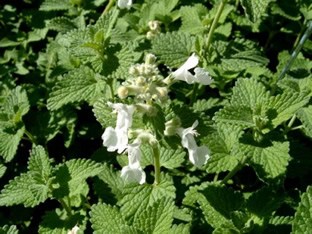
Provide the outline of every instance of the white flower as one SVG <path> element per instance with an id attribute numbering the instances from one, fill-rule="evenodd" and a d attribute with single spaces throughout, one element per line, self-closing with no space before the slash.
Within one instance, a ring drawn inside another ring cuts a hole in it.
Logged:
<path id="1" fill-rule="evenodd" d="M 193 53 L 181 67 L 179 68 L 172 74 L 175 79 L 185 81 L 189 84 L 191 84 L 195 82 L 198 83 L 202 83 L 200 84 L 206 85 L 210 84 L 213 80 L 209 75 L 209 74 L 205 69 L 201 68 L 195 68 L 199 61 L 198 57 Z M 192 74 L 189 70 L 194 68 L 195 75 Z"/>
<path id="2" fill-rule="evenodd" d="M 76 224 L 72 229 L 72 230 L 67 233 L 70 234 L 77 234 L 77 232 L 79 229 L 79 228 Z"/>
<path id="3" fill-rule="evenodd" d="M 182 140 L 181 142 L 183 147 L 187 149 L 189 154 L 189 159 L 196 167 L 201 168 L 207 161 L 210 157 L 210 151 L 206 146 L 202 146 L 198 147 L 194 138 L 194 136 L 195 136 L 199 135 L 195 129 L 198 124 L 198 121 L 196 120 L 191 127 L 185 129 L 181 128 L 178 128 L 177 131 Z"/>
<path id="4" fill-rule="evenodd" d="M 138 142 L 133 144 L 129 144 L 127 148 L 128 154 L 128 166 L 123 167 L 121 173 L 121 177 L 126 180 L 130 182 L 137 182 L 141 184 L 145 183 L 146 175 L 140 164 L 140 162 L 142 155 Z"/>
<path id="5" fill-rule="evenodd" d="M 132 0 L 118 0 L 118 7 L 122 9 L 127 8 L 129 8 L 132 4 Z"/>
<path id="6" fill-rule="evenodd" d="M 104 132 L 102 136 L 104 146 L 109 147 L 106 149 L 110 152 L 117 150 L 118 153 L 122 153 L 126 148 L 128 143 L 128 128 L 130 128 L 132 124 L 132 116 L 135 109 L 135 106 L 131 105 L 127 105 L 119 103 L 116 103 L 116 104 L 108 102 L 108 106 L 112 107 L 118 113 L 117 116 L 117 120 L 115 129 L 111 127 L 107 127 Z"/>

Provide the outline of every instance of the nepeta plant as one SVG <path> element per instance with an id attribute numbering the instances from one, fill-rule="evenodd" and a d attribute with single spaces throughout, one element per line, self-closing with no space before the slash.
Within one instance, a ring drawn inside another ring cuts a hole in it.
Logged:
<path id="1" fill-rule="evenodd" d="M 157 1 L 141 0 L 136 1 L 114 0 L 44 0 L 32 2 L 26 0 L 4 4 L 0 11 L 0 49 L 2 53 L 0 59 L 0 175 L 1 182 L 0 203 L 0 233 L 216 233 L 309 233 L 312 228 L 311 210 L 312 196 L 311 181 L 312 93 L 311 60 L 312 4 L 307 0 L 275 1 L 196 0 L 192 1 L 164 0 Z"/>

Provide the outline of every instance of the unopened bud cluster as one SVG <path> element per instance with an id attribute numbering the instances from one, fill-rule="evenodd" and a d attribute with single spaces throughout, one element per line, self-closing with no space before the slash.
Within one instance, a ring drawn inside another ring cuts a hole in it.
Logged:
<path id="1" fill-rule="evenodd" d="M 150 39 L 161 32 L 160 23 L 159 21 L 155 20 L 154 21 L 150 21 L 148 24 L 149 28 L 149 30 L 146 35 L 146 38 L 149 39 Z"/>
<path id="2" fill-rule="evenodd" d="M 125 99 L 129 96 L 133 96 L 140 101 L 145 101 L 149 103 L 153 100 L 162 102 L 168 99 L 168 91 L 165 83 L 163 83 L 162 79 L 159 75 L 159 71 L 155 63 L 156 57 L 151 54 L 147 54 L 145 59 L 145 63 L 131 66 L 129 73 L 135 77 L 127 80 L 119 87 L 118 91 L 118 95 L 121 99 Z"/>

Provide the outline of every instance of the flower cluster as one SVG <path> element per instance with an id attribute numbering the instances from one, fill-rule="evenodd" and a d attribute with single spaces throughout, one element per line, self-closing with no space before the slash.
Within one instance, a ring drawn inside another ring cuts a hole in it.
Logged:
<path id="1" fill-rule="evenodd" d="M 132 66 L 129 72 L 133 77 L 126 80 L 118 89 L 118 96 L 122 99 L 132 96 L 137 103 L 134 105 L 129 105 L 121 103 L 114 103 L 108 102 L 107 105 L 112 108 L 117 115 L 116 125 L 114 128 L 110 126 L 106 128 L 102 136 L 104 146 L 111 152 L 116 151 L 120 154 L 126 152 L 128 153 L 128 165 L 123 167 L 121 173 L 121 177 L 127 181 L 136 182 L 141 184 L 145 183 L 146 175 L 140 164 L 142 153 L 139 147 L 143 144 L 149 144 L 157 153 L 158 142 L 155 136 L 151 133 L 149 129 L 131 129 L 133 118 L 135 112 L 152 116 L 156 116 L 157 110 L 152 104 L 153 101 L 164 102 L 168 99 L 168 88 L 170 83 L 165 81 L 169 79 L 182 80 L 190 84 L 197 83 L 208 85 L 213 81 L 207 72 L 202 68 L 195 68 L 199 61 L 198 57 L 194 54 L 178 69 L 174 72 L 165 80 L 159 75 L 159 71 L 155 63 L 156 57 L 151 54 L 146 54 L 145 63 Z M 191 128 L 182 128 L 180 119 L 177 117 L 165 123 L 166 128 L 164 134 L 168 136 L 177 135 L 181 137 L 181 145 L 188 150 L 189 159 L 196 167 L 200 168 L 206 163 L 210 156 L 210 150 L 205 146 L 197 146 L 195 138 L 198 134 L 195 129 L 199 121 L 195 121 Z M 189 71 L 195 67 L 194 75 Z M 155 182 L 156 180 L 156 165 L 155 167 Z M 133 143 L 128 143 L 130 138 Z M 159 160 L 159 156 L 153 156 Z"/>
<path id="2" fill-rule="evenodd" d="M 136 99 L 140 101 L 145 101 L 149 103 L 153 100 L 160 101 L 162 102 L 168 99 L 168 91 L 165 83 L 163 83 L 162 78 L 158 75 L 159 71 L 155 63 L 156 57 L 151 54 L 147 54 L 144 64 L 138 64 L 131 67 L 129 73 L 135 77 L 131 79 L 127 79 L 118 90 L 118 96 L 123 99 L 129 96 L 135 96 Z"/>

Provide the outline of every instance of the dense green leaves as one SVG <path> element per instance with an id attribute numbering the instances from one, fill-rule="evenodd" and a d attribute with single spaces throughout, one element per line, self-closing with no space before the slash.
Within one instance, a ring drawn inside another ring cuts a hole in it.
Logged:
<path id="1" fill-rule="evenodd" d="M 260 19 L 260 18 L 265 11 L 270 1 L 266 0 L 261 1 L 253 0 L 241 0 L 241 3 L 245 11 L 245 13 L 252 22 L 255 22 Z"/>
<path id="2" fill-rule="evenodd" d="M 91 102 L 98 96 L 102 89 L 104 84 L 103 80 L 89 68 L 87 67 L 82 67 L 79 69 L 73 70 L 63 77 L 56 85 L 53 89 L 48 100 L 48 107 L 51 111 L 59 108 L 66 104 L 76 102 L 86 101 Z"/>
<path id="3" fill-rule="evenodd" d="M 292 232 L 295 233 L 306 233 L 310 231 L 312 227 L 311 205 L 312 201 L 312 187 L 308 185 L 307 191 L 301 195 L 301 201 L 296 212 L 295 217 L 292 228 Z"/>
<path id="4" fill-rule="evenodd" d="M 174 33 L 161 34 L 155 37 L 152 41 L 152 53 L 154 53 L 160 62 L 162 62 L 167 65 L 173 67 L 177 67 L 183 64 L 188 58 L 194 50 L 194 38 L 188 34 L 182 33 L 172 32 Z"/>

